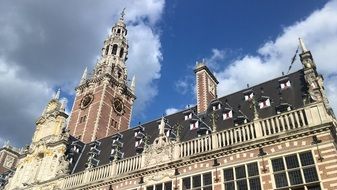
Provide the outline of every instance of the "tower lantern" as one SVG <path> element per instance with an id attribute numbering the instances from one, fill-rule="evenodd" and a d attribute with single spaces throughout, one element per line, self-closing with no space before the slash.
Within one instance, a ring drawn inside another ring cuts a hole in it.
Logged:
<path id="1" fill-rule="evenodd" d="M 68 127 L 71 135 L 79 138 L 83 141 L 87 143 L 107 136 L 112 135 L 129 128 L 133 102 L 136 98 L 133 90 L 131 86 L 128 86 L 127 79 L 128 81 L 127 71 L 125 62 L 126 62 L 128 53 L 127 32 L 126 25 L 124 21 L 125 11 L 123 10 L 120 18 L 112 28 L 111 33 L 104 42 L 101 55 L 97 62 L 92 74 L 87 74 L 86 69 L 81 80 L 80 84 L 76 89 L 76 95 Z"/>

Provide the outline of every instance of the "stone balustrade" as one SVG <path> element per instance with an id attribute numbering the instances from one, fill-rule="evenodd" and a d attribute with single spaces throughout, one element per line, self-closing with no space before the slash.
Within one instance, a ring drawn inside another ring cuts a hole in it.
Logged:
<path id="1" fill-rule="evenodd" d="M 204 136 L 194 139 L 176 144 L 174 154 L 179 154 L 173 156 L 174 160 L 177 160 L 202 153 L 208 152 L 229 146 L 243 143 L 276 135 L 293 131 L 301 128 L 318 126 L 332 121 L 332 118 L 326 112 L 323 103 L 317 103 L 298 109 L 279 114 L 268 118 L 255 120 L 251 122 Z M 100 180 L 111 179 L 116 176 L 141 169 L 145 168 L 142 163 L 144 158 L 141 154 L 136 156 L 116 161 L 106 165 L 88 169 L 82 172 L 71 175 L 64 178 L 61 185 L 62 189 L 73 189 L 80 186 Z"/>

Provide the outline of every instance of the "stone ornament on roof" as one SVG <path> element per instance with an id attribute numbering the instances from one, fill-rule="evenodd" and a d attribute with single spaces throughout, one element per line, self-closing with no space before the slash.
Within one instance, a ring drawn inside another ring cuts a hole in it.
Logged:
<path id="1" fill-rule="evenodd" d="M 159 127 L 159 132 L 158 136 L 154 141 L 152 145 L 148 145 L 144 151 L 143 155 L 144 157 L 144 166 L 146 167 L 155 165 L 159 165 L 171 161 L 173 157 L 173 151 L 174 145 L 172 141 L 166 136 L 165 137 L 164 129 L 165 125 L 166 125 L 164 117 L 162 117 Z"/>

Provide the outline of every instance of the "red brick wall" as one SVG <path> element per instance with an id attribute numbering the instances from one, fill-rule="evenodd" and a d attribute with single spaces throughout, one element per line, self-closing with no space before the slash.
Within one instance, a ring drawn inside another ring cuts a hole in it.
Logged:
<path id="1" fill-rule="evenodd" d="M 82 93 L 76 96 L 68 127 L 70 130 L 70 134 L 76 137 L 80 136 L 83 141 L 87 143 L 92 141 L 95 139 L 100 139 L 113 134 L 119 131 L 125 130 L 129 128 L 130 121 L 133 101 L 133 97 L 128 97 L 123 94 L 119 94 L 117 87 L 110 84 L 104 84 L 102 83 L 91 91 Z M 123 100 L 124 105 L 124 115 L 119 115 L 114 111 L 112 103 L 113 99 L 117 97 Z M 82 99 L 87 93 L 92 93 L 94 97 L 93 101 L 87 108 L 83 109 L 80 108 L 80 104 Z M 82 116 L 86 116 L 86 121 L 81 123 L 79 121 Z M 116 121 L 118 125 L 116 129 L 113 127 L 112 120 Z"/>

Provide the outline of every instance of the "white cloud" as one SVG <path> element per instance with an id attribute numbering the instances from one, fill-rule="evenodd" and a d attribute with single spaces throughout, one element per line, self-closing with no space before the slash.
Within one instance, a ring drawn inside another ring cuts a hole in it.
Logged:
<path id="1" fill-rule="evenodd" d="M 24 142 L 29 143 L 34 127 L 34 124 L 39 115 L 53 93 L 51 88 L 49 88 L 47 84 L 39 81 L 28 81 L 21 79 L 18 75 L 19 67 L 9 67 L 4 61 L 0 59 L 0 86 L 3 88 L 0 92 L 1 118 L 0 116 L 1 132 L 0 140 L 4 141 L 8 140 L 16 145 Z"/>
<path id="2" fill-rule="evenodd" d="M 157 87 L 154 82 L 155 80 L 160 78 L 160 72 L 162 56 L 160 49 L 161 46 L 159 36 L 149 27 L 143 23 L 135 26 L 131 26 L 127 29 L 129 29 L 129 41 L 130 39 L 129 58 L 127 64 L 128 71 L 130 77 L 135 74 L 136 78 L 136 94 L 137 98 L 134 112 L 136 114 L 140 114 L 153 97 L 157 95 Z"/>
<path id="3" fill-rule="evenodd" d="M 220 62 L 224 60 L 226 55 L 226 51 L 225 50 L 221 50 L 216 48 L 213 48 L 212 51 L 212 55 L 208 58 L 205 59 L 205 63 L 206 62 L 208 67 L 214 70 L 218 70 L 220 66 Z"/>
<path id="4" fill-rule="evenodd" d="M 179 109 L 175 108 L 169 108 L 165 110 L 165 114 L 168 115 L 169 115 L 179 112 L 177 111 L 181 111 Z"/>
<path id="5" fill-rule="evenodd" d="M 337 79 L 336 81 L 337 67 L 335 56 L 337 49 L 337 1 L 335 0 L 329 2 L 321 9 L 314 12 L 304 20 L 299 21 L 288 27 L 284 28 L 283 32 L 274 41 L 270 41 L 262 45 L 256 56 L 251 55 L 247 55 L 240 59 L 238 59 L 233 62 L 226 68 L 222 71 L 215 73 L 220 83 L 218 87 L 218 91 L 221 96 L 238 90 L 246 87 L 246 83 L 253 85 L 278 76 L 281 76 L 281 71 L 287 72 L 292 57 L 298 45 L 298 37 L 302 37 L 305 41 L 307 48 L 311 50 L 317 66 L 318 71 L 324 75 L 326 79 L 325 83 L 328 96 L 335 111 L 337 110 L 336 93 Z M 294 65 L 292 71 L 299 69 L 302 66 L 297 56 L 297 60 Z"/>
<path id="6" fill-rule="evenodd" d="M 185 95 L 188 93 L 193 92 L 195 88 L 195 77 L 193 76 L 185 76 L 184 78 L 179 80 L 175 82 L 175 90 L 180 93 L 180 94 Z"/>
<path id="7" fill-rule="evenodd" d="M 126 6 L 126 20 L 128 25 L 129 57 L 127 64 L 130 78 L 134 73 L 137 78 L 137 101 L 135 110 L 136 114 L 144 110 L 150 101 L 157 93 L 156 79 L 160 78 L 160 72 L 162 56 L 160 38 L 155 24 L 160 20 L 166 0 L 126 0 L 122 2 L 115 0 L 104 0 L 97 2 L 86 0 L 78 0 L 67 2 L 65 7 L 64 1 L 53 2 L 40 0 L 28 0 L 24 2 L 13 0 L 13 1 L 0 1 L 0 85 L 4 90 L 0 90 L 0 124 L 1 130 L 0 139 L 9 140 L 17 146 L 29 143 L 34 129 L 34 122 L 42 111 L 52 94 L 52 89 L 58 87 L 70 94 L 74 93 L 74 88 L 78 83 L 85 67 L 94 65 L 109 31 L 120 15 L 121 10 Z"/>

